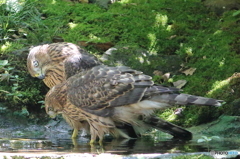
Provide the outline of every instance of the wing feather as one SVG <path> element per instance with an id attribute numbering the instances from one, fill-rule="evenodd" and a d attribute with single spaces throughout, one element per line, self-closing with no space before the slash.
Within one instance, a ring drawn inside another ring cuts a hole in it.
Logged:
<path id="1" fill-rule="evenodd" d="M 140 101 L 148 87 L 152 86 L 153 84 L 150 76 L 145 75 L 138 71 L 129 68 L 124 66 L 114 67 L 109 67 L 104 65 L 100 65 L 92 68 L 92 69 L 82 72 L 69 78 L 67 83 L 68 91 L 68 97 L 71 103 L 80 108 L 90 113 L 101 116 L 110 116 L 114 114 L 114 107 L 127 105 L 135 103 Z"/>
<path id="2" fill-rule="evenodd" d="M 65 79 L 67 79 L 72 76 L 78 73 L 93 67 L 102 64 L 93 56 L 88 54 L 82 49 L 81 48 L 81 53 L 77 54 L 74 54 L 66 58 L 64 62 L 64 65 Z"/>

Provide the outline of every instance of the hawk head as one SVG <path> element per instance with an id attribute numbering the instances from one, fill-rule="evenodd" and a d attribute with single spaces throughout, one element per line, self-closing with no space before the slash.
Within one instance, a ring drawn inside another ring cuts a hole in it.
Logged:
<path id="1" fill-rule="evenodd" d="M 82 49 L 78 46 L 74 44 L 70 43 L 62 42 L 64 43 L 57 43 L 47 44 L 36 46 L 30 49 L 30 51 L 27 60 L 27 66 L 28 70 L 31 75 L 31 76 L 36 77 L 40 79 L 43 79 L 44 83 L 50 88 L 54 87 L 53 86 L 61 83 L 69 77 L 73 75 L 77 72 L 83 70 L 81 69 L 86 69 L 85 67 L 89 68 L 99 64 L 96 60 L 89 55 L 86 51 Z M 82 63 L 83 54 L 84 54 L 84 58 Z"/>
<path id="2" fill-rule="evenodd" d="M 46 93 L 45 102 L 45 110 L 48 115 L 52 118 L 55 118 L 58 114 L 62 114 L 63 113 L 64 105 L 66 105 L 67 100 L 66 89 L 66 85 L 64 81 L 63 83 L 55 86 L 51 88 L 47 94 Z"/>
<path id="3" fill-rule="evenodd" d="M 46 45 L 42 45 L 31 48 L 27 59 L 27 66 L 28 70 L 32 77 L 36 77 L 40 79 L 44 79 L 45 78 L 46 70 L 48 70 L 50 66 L 49 64 L 51 63 L 51 59 L 48 53 L 48 46 L 50 45 L 44 44 Z"/>

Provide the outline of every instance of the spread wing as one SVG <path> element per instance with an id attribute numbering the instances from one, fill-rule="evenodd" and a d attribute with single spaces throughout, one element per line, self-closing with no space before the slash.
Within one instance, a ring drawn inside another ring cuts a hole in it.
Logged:
<path id="1" fill-rule="evenodd" d="M 109 67 L 102 65 L 93 68 L 87 71 L 82 72 L 69 78 L 67 84 L 67 88 L 68 98 L 72 104 L 90 113 L 100 116 L 105 117 L 113 115 L 114 107 L 126 105 L 138 102 L 142 99 L 144 94 L 149 87 L 153 85 L 153 81 L 152 81 L 150 76 L 145 75 L 138 71 L 129 68 L 124 66 L 116 67 Z"/>

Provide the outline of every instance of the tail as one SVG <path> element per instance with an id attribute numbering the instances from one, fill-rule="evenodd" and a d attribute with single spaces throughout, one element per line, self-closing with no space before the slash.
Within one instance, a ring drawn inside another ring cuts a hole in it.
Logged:
<path id="1" fill-rule="evenodd" d="M 174 139 L 176 139 L 191 140 L 192 138 L 192 133 L 178 126 L 164 120 L 152 115 L 148 116 L 139 116 L 139 119 L 142 123 L 140 127 L 142 128 L 135 129 L 137 128 L 133 126 L 135 125 L 125 124 L 121 124 L 117 126 L 118 129 L 131 138 L 137 138 L 142 135 L 141 134 L 139 131 L 139 129 L 148 130 L 154 128 L 155 128 L 161 131 L 169 134 L 173 136 Z"/>
<path id="2" fill-rule="evenodd" d="M 172 105 L 201 105 L 210 106 L 214 106 L 218 107 L 221 106 L 224 101 L 223 100 L 219 100 L 211 98 L 201 97 L 202 96 L 197 96 L 186 94 L 173 94 L 165 93 L 167 94 L 162 94 L 153 96 L 153 97 L 149 100 L 154 101 L 161 103 L 166 103 Z"/>
<path id="3" fill-rule="evenodd" d="M 144 116 L 142 119 L 145 124 L 150 125 L 155 128 L 163 132 L 167 133 L 171 135 L 175 138 L 179 139 L 190 140 L 192 139 L 192 133 L 178 126 L 166 121 L 155 116 Z"/>

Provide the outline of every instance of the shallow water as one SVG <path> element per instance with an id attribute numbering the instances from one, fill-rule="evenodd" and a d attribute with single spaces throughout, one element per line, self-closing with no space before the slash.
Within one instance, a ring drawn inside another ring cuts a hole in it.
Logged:
<path id="1" fill-rule="evenodd" d="M 111 139 L 110 137 L 106 137 L 103 143 L 103 147 L 98 144 L 89 145 L 90 138 L 87 136 L 81 136 L 76 140 L 72 141 L 71 139 L 72 129 L 63 121 L 59 122 L 53 121 L 48 124 L 43 125 L 19 124 L 20 120 L 7 120 L 1 116 L 0 119 L 0 156 L 6 153 L 13 155 L 32 153 L 36 155 L 49 155 L 49 153 L 59 154 L 99 154 L 104 153 L 122 155 L 147 154 L 164 154 L 168 155 L 172 154 L 181 155 L 182 153 L 187 154 L 205 153 L 212 151 L 225 151 L 234 150 L 240 152 L 240 139 L 238 133 L 228 133 L 228 137 L 219 135 L 219 139 L 213 140 L 208 142 L 198 143 L 197 140 L 201 138 L 203 134 L 203 129 L 191 130 L 194 138 L 190 141 L 172 140 L 170 135 L 160 132 L 149 133 L 137 139 L 128 140 L 120 139 Z M 215 136 L 220 133 L 213 132 L 214 126 L 207 126 L 206 130 L 207 130 L 213 133 L 207 137 Z"/>
<path id="2" fill-rule="evenodd" d="M 169 153 L 181 153 L 204 152 L 208 152 L 212 150 L 217 151 L 221 151 L 236 150 L 240 151 L 240 142 L 236 139 L 221 139 L 218 141 L 212 141 L 208 143 L 197 143 L 196 140 L 189 141 L 173 140 L 169 138 L 165 135 L 164 137 L 158 138 L 150 136 L 146 136 L 136 139 L 129 140 L 117 139 L 105 139 L 102 146 L 96 144 L 93 146 L 89 145 L 89 137 L 81 137 L 74 141 L 70 139 L 48 138 L 34 138 L 30 139 L 24 138 L 14 138 L 10 139 L 4 138 L 0 139 L 0 152 L 59 152 L 74 153 L 96 153 L 98 154 L 102 152 L 107 153 L 124 155 L 137 154 L 143 154 L 162 153 L 160 154 Z"/>

